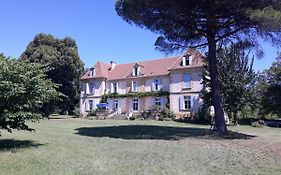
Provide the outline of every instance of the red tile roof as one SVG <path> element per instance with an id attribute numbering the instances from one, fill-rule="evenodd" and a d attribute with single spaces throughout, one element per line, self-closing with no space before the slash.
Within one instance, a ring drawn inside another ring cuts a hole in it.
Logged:
<path id="1" fill-rule="evenodd" d="M 185 54 L 184 54 L 178 58 L 178 59 L 172 66 L 167 69 L 169 70 L 178 69 L 182 69 L 186 68 L 181 65 L 182 61 L 182 58 L 183 56 L 188 54 L 191 55 L 192 59 L 191 65 L 187 67 L 202 67 L 204 63 L 203 62 L 203 55 L 201 53 L 194 49 L 188 49 Z"/>
<path id="2" fill-rule="evenodd" d="M 167 75 L 169 74 L 169 70 L 180 69 L 185 69 L 193 67 L 202 67 L 203 65 L 203 56 L 197 51 L 193 49 L 188 49 L 185 55 L 188 54 L 192 55 L 192 63 L 190 66 L 186 67 L 181 66 L 182 58 L 184 56 L 179 56 L 159 59 L 147 60 L 148 61 L 135 62 L 124 64 L 116 64 L 113 70 L 110 69 L 110 64 L 108 64 L 98 61 L 94 66 L 95 70 L 95 74 L 94 77 L 90 77 L 90 71 L 87 72 L 82 78 L 83 79 L 100 78 L 106 78 L 107 80 L 111 80 L 126 79 L 131 77 L 133 69 L 133 67 L 136 63 L 141 66 L 140 67 L 140 71 L 141 75 L 137 77 L 147 77 L 158 76 Z"/>
<path id="3" fill-rule="evenodd" d="M 92 78 L 90 75 L 90 70 L 83 75 L 81 79 L 85 79 L 98 78 L 108 78 L 108 72 L 109 72 L 108 70 L 110 69 L 110 65 L 100 61 L 99 61 L 93 66 L 95 69 L 95 74 Z"/>

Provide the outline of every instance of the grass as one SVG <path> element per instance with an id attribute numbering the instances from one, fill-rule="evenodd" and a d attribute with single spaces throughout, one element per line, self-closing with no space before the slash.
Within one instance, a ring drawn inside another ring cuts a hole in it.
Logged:
<path id="1" fill-rule="evenodd" d="M 231 130 L 242 133 L 226 139 L 210 133 L 207 126 L 170 122 L 142 121 L 130 121 L 98 120 L 76 119 L 72 118 L 68 119 L 43 120 L 38 123 L 30 123 L 29 125 L 36 130 L 35 132 L 21 131 L 14 131 L 11 134 L 1 130 L 0 145 L 0 174 L 57 174 L 96 174 L 100 175 L 105 174 L 115 175 L 138 174 L 148 175 L 159 174 L 245 174 L 280 174 L 281 170 L 281 129 L 273 128 L 255 128 L 247 126 L 230 127 Z"/>

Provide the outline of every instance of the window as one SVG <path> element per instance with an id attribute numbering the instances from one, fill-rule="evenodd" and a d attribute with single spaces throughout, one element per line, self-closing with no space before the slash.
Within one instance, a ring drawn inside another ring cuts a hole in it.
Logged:
<path id="1" fill-rule="evenodd" d="M 184 96 L 184 107 L 183 105 L 184 109 L 191 109 L 191 97 L 189 96 Z"/>
<path id="2" fill-rule="evenodd" d="M 113 89 L 114 93 L 117 93 L 118 86 L 117 82 L 116 84 L 115 82 L 113 87 L 115 87 Z"/>
<path id="3" fill-rule="evenodd" d="M 182 62 L 182 66 L 187 66 L 191 65 L 192 58 L 191 55 L 187 55 L 183 56 L 182 60 L 183 58 Z"/>
<path id="4" fill-rule="evenodd" d="M 132 92 L 138 92 L 138 83 L 136 81 L 132 81 Z"/>
<path id="5" fill-rule="evenodd" d="M 155 97 L 155 105 L 160 106 L 161 106 L 161 98 L 159 97 Z"/>
<path id="6" fill-rule="evenodd" d="M 118 83 L 116 82 L 112 83 L 111 84 L 111 93 L 118 93 Z"/>
<path id="7" fill-rule="evenodd" d="M 139 111 L 139 99 L 137 98 L 133 98 L 133 111 Z"/>
<path id="8" fill-rule="evenodd" d="M 135 64 L 133 68 L 133 70 L 132 75 L 135 76 L 139 76 L 140 72 L 140 68 L 138 64 Z"/>
<path id="9" fill-rule="evenodd" d="M 89 111 L 92 111 L 93 109 L 93 100 L 89 100 Z"/>
<path id="10" fill-rule="evenodd" d="M 161 89 L 161 85 L 160 80 L 155 80 L 155 89 L 156 91 L 160 91 Z"/>
<path id="11" fill-rule="evenodd" d="M 89 92 L 90 94 L 94 94 L 95 90 L 95 86 L 94 83 L 90 83 L 89 86 Z"/>
<path id="12" fill-rule="evenodd" d="M 113 101 L 113 110 L 116 111 L 117 111 L 119 107 L 118 104 L 118 100 L 116 99 L 114 100 Z"/>
<path id="13" fill-rule="evenodd" d="M 191 110 L 193 105 L 194 99 L 194 97 L 188 95 L 186 96 L 180 96 L 179 100 L 180 110 Z"/>
<path id="14" fill-rule="evenodd" d="M 189 73 L 185 73 L 183 79 L 183 88 L 191 88 L 191 77 Z"/>
<path id="15" fill-rule="evenodd" d="M 95 68 L 91 67 L 93 68 L 90 68 L 90 77 L 93 77 L 95 74 Z"/>

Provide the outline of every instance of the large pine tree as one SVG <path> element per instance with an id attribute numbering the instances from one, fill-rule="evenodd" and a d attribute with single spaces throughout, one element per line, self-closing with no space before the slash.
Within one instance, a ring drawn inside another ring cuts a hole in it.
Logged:
<path id="1" fill-rule="evenodd" d="M 281 25 L 280 0 L 226 0 L 137 0 L 117 0 L 115 5 L 117 13 L 127 22 L 143 28 L 146 28 L 160 35 L 154 44 L 159 51 L 170 52 L 188 47 L 202 47 L 206 46 L 208 49 L 209 68 L 211 80 L 211 85 L 213 100 L 215 111 L 215 128 L 220 132 L 228 132 L 225 123 L 219 84 L 217 74 L 217 67 L 216 46 L 221 43 L 225 44 L 233 40 L 246 41 L 256 45 L 258 37 L 262 37 L 264 40 L 268 40 L 274 44 L 280 43 L 281 39 Z"/>

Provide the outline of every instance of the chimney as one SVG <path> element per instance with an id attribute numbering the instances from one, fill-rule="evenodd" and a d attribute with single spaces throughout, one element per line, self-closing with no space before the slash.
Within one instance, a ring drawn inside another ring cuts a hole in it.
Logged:
<path id="1" fill-rule="evenodd" d="M 111 67 L 110 70 L 113 70 L 115 68 L 116 64 L 117 63 L 113 61 L 109 62 L 111 63 Z"/>

